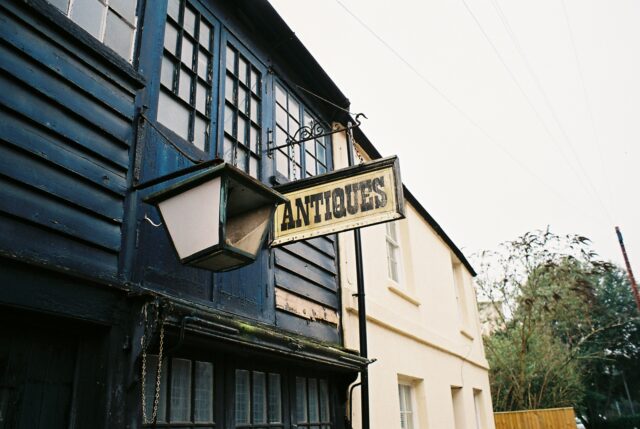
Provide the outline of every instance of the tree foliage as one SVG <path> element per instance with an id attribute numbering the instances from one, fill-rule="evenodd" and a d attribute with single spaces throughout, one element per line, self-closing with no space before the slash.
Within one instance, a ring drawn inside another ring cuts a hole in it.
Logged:
<path id="1" fill-rule="evenodd" d="M 618 357 L 638 358 L 637 342 L 633 343 L 633 335 L 638 335 L 638 320 L 625 279 L 619 269 L 609 263 L 601 261 L 591 249 L 588 238 L 576 235 L 557 235 L 548 230 L 527 233 L 513 241 L 504 243 L 495 251 L 486 251 L 476 256 L 475 264 L 479 268 L 478 289 L 482 299 L 490 301 L 499 323 L 492 335 L 484 339 L 487 357 L 491 367 L 490 374 L 495 411 L 505 411 L 566 406 L 583 407 L 593 396 L 594 375 L 600 371 L 597 366 Z"/>

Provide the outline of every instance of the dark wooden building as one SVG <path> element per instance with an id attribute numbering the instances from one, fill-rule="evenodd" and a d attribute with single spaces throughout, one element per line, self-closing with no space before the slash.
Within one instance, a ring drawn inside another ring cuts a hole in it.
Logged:
<path id="1" fill-rule="evenodd" d="M 213 158 L 223 158 L 270 186 L 332 169 L 332 137 L 318 139 L 268 155 L 267 145 L 280 145 L 303 124 L 319 123 L 328 129 L 335 123 L 346 124 L 348 101 L 269 4 L 263 0 L 1 0 L 0 5 L 0 428 L 281 428 L 344 429 L 347 389 L 366 360 L 342 347 L 336 239 L 323 237 L 271 250 L 265 247 L 254 264 L 222 275 L 180 264 L 155 208 L 142 201 L 159 187 L 138 188 L 149 180 Z M 286 296 L 332 316 L 321 318 L 278 304 L 277 296 Z"/>

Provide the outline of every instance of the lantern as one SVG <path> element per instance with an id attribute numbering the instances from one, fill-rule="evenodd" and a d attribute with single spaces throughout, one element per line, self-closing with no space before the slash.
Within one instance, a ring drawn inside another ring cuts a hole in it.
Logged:
<path id="1" fill-rule="evenodd" d="M 188 265 L 213 271 L 229 271 L 248 264 L 254 261 L 269 231 L 276 206 L 288 200 L 283 196 L 242 171 L 226 163 L 222 163 L 191 176 L 149 196 L 145 201 L 158 207 L 171 240 L 181 262 Z"/>

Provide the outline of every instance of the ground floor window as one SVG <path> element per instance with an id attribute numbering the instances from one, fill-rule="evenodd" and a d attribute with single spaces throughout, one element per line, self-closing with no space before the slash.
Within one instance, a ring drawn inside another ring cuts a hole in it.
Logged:
<path id="1" fill-rule="evenodd" d="M 413 390 L 411 385 L 399 383 L 398 385 L 400 413 L 401 429 L 413 429 L 414 427 L 413 393 L 412 390 Z"/>
<path id="2" fill-rule="evenodd" d="M 330 415 L 329 394 L 328 384 L 327 380 L 315 378 L 297 376 L 295 386 L 295 398 L 297 426 L 300 427 L 314 429 L 328 429 L 332 427 L 332 423 Z"/>
<path id="3" fill-rule="evenodd" d="M 144 383 L 147 421 L 144 427 L 181 428 L 211 428 L 222 427 L 220 421 L 230 421 L 234 424 L 223 427 L 262 429 L 286 429 L 295 427 L 313 429 L 332 429 L 336 427 L 330 398 L 333 385 L 329 377 L 302 375 L 291 369 L 281 369 L 230 364 L 228 360 L 215 361 L 193 360 L 182 358 L 164 359 L 161 371 L 156 424 L 151 423 L 154 405 L 158 363 L 158 356 L 148 355 L 146 359 L 146 373 Z M 219 379 L 215 381 L 215 373 Z"/>
<path id="4" fill-rule="evenodd" d="M 181 428 L 201 427 L 205 424 L 215 428 L 214 413 L 214 366 L 212 362 L 205 362 L 193 360 L 174 358 L 176 359 L 165 359 L 161 368 L 160 388 L 157 409 L 157 422 L 163 426 L 171 423 L 170 427 Z M 148 369 L 145 379 L 145 394 L 147 421 L 152 420 L 155 396 L 158 362 L 158 356 L 147 356 L 146 365 Z"/>

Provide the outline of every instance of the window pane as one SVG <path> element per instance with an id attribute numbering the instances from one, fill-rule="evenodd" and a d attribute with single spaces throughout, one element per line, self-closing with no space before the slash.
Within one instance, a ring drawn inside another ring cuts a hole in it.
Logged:
<path id="1" fill-rule="evenodd" d="M 178 33 L 177 29 L 171 24 L 167 23 L 165 27 L 164 42 L 164 47 L 168 50 L 175 55 L 177 51 L 177 47 Z"/>
<path id="2" fill-rule="evenodd" d="M 184 13 L 184 21 L 183 26 L 185 31 L 194 36 L 195 32 L 196 14 L 188 7 L 186 7 Z"/>
<path id="3" fill-rule="evenodd" d="M 252 126 L 250 128 L 249 145 L 250 149 L 255 153 L 259 153 L 258 149 L 259 141 L 259 131 L 256 127 Z"/>
<path id="4" fill-rule="evenodd" d="M 204 114 L 206 114 L 207 97 L 207 93 L 208 89 L 203 85 L 197 81 L 196 88 L 196 106 L 197 110 Z"/>
<path id="5" fill-rule="evenodd" d="M 327 172 L 327 168 L 325 166 L 318 164 L 317 169 L 317 174 L 323 174 Z"/>
<path id="6" fill-rule="evenodd" d="M 188 73 L 181 69 L 180 72 L 180 78 L 178 95 L 185 101 L 190 102 L 191 84 L 192 78 Z"/>
<path id="7" fill-rule="evenodd" d="M 280 150 L 278 150 L 276 154 L 276 165 L 277 171 L 287 177 L 289 176 L 288 168 L 289 162 L 289 160 L 285 153 Z"/>
<path id="8" fill-rule="evenodd" d="M 292 147 L 291 149 L 294 156 L 295 163 L 298 165 L 302 164 L 301 163 L 301 154 L 302 148 L 299 146 L 302 146 L 298 144 L 293 146 Z"/>
<path id="9" fill-rule="evenodd" d="M 206 49 L 210 49 L 210 39 L 211 29 L 209 25 L 202 20 L 201 19 L 200 26 L 199 41 L 201 45 L 203 45 Z"/>
<path id="10" fill-rule="evenodd" d="M 253 156 L 250 156 L 249 159 L 250 164 L 249 167 L 249 174 L 257 179 L 258 175 L 258 167 L 259 167 L 258 163 L 258 159 Z"/>
<path id="11" fill-rule="evenodd" d="M 123 20 L 111 11 L 109 11 L 107 17 L 104 41 L 105 44 L 116 52 L 125 59 L 130 60 L 131 58 L 132 42 L 134 29 Z"/>
<path id="12" fill-rule="evenodd" d="M 275 87 L 276 91 L 276 101 L 282 106 L 286 108 L 287 104 L 287 97 L 286 93 L 282 87 L 278 84 L 276 83 Z"/>
<path id="13" fill-rule="evenodd" d="M 58 8 L 63 14 L 67 15 L 69 3 L 69 0 L 48 0 L 50 4 L 51 4 Z"/>
<path id="14" fill-rule="evenodd" d="M 197 116 L 196 115 L 194 126 L 194 145 L 200 149 L 204 151 L 206 149 L 207 135 L 208 122 Z"/>
<path id="15" fill-rule="evenodd" d="M 298 117 L 289 115 L 289 132 L 290 134 L 294 134 L 300 127 Z"/>
<path id="16" fill-rule="evenodd" d="M 234 153 L 234 144 L 232 140 L 225 136 L 224 140 L 223 151 L 223 158 L 225 161 L 229 163 L 233 163 Z"/>
<path id="17" fill-rule="evenodd" d="M 247 84 L 247 63 L 244 59 L 240 58 L 239 57 L 238 64 L 238 76 L 241 82 Z"/>
<path id="18" fill-rule="evenodd" d="M 281 126 L 284 130 L 288 130 L 288 121 L 287 123 L 288 116 L 286 112 L 281 106 L 277 105 L 276 108 L 276 123 Z"/>
<path id="19" fill-rule="evenodd" d="M 266 378 L 264 372 L 253 372 L 253 423 L 266 423 Z"/>
<path id="20" fill-rule="evenodd" d="M 71 19 L 96 38 L 100 40 L 102 32 L 102 27 L 107 7 L 97 0 L 75 0 L 71 9 Z"/>
<path id="21" fill-rule="evenodd" d="M 225 104 L 224 123 L 224 131 L 230 135 L 234 135 L 233 130 L 233 121 L 235 113 L 233 109 L 229 106 Z"/>
<path id="22" fill-rule="evenodd" d="M 305 161 L 306 163 L 306 169 L 309 174 L 314 175 L 316 174 L 316 167 L 315 158 L 314 158 L 308 153 L 307 152 Z"/>
<path id="23" fill-rule="evenodd" d="M 130 0 L 109 0 L 109 6 L 116 11 L 126 20 L 133 25 L 135 19 L 136 7 L 136 1 Z"/>
<path id="24" fill-rule="evenodd" d="M 170 16 L 177 21 L 179 20 L 180 0 L 168 0 L 167 12 L 169 16 Z"/>
<path id="25" fill-rule="evenodd" d="M 309 411 L 309 421 L 313 423 L 319 422 L 319 412 L 318 389 L 317 380 L 313 378 L 308 379 Z"/>
<path id="26" fill-rule="evenodd" d="M 280 423 L 282 419 L 281 393 L 280 376 L 279 374 L 269 374 L 269 423 Z"/>
<path id="27" fill-rule="evenodd" d="M 251 100 L 251 107 L 250 105 L 251 110 L 250 117 L 251 115 L 251 120 L 257 123 L 259 123 L 259 113 L 260 102 L 256 97 L 252 97 Z"/>
<path id="28" fill-rule="evenodd" d="M 235 397 L 235 420 L 236 424 L 249 424 L 250 403 L 249 390 L 250 392 L 249 379 L 249 372 L 245 370 L 236 370 Z"/>
<path id="29" fill-rule="evenodd" d="M 285 131 L 279 127 L 276 127 L 276 134 L 275 136 L 277 145 L 281 145 L 285 144 L 287 139 L 287 135 Z M 288 149 L 284 149 L 285 151 Z"/>
<path id="30" fill-rule="evenodd" d="M 237 104 L 239 108 L 242 112 L 246 112 L 247 110 L 246 105 L 247 107 L 248 98 L 247 100 L 248 94 L 247 90 L 239 86 L 237 90 L 238 92 Z"/>
<path id="31" fill-rule="evenodd" d="M 299 105 L 297 101 L 296 101 L 291 97 L 289 97 L 289 104 L 288 109 L 290 116 L 291 114 L 296 121 L 297 122 L 299 122 L 300 114 Z"/>
<path id="32" fill-rule="evenodd" d="M 242 143 L 244 144 L 245 142 L 245 136 L 247 123 L 245 119 L 243 117 L 239 116 L 238 115 L 237 122 L 237 140 Z"/>
<path id="33" fill-rule="evenodd" d="M 227 46 L 226 53 L 226 64 L 227 70 L 231 71 L 230 72 L 235 74 L 235 58 L 236 54 L 234 50 Z"/>
<path id="34" fill-rule="evenodd" d="M 207 52 L 201 49 L 200 48 L 198 58 L 198 75 L 203 79 L 209 83 L 209 56 Z"/>
<path id="35" fill-rule="evenodd" d="M 326 164 L 326 149 L 320 142 L 316 142 L 316 156 L 319 161 L 323 164 Z"/>
<path id="36" fill-rule="evenodd" d="M 237 147 L 236 152 L 236 156 L 235 165 L 239 168 L 246 172 L 248 171 L 248 167 L 247 165 L 248 159 L 248 155 L 247 151 L 243 148 L 239 147 Z"/>
<path id="37" fill-rule="evenodd" d="M 302 423 L 307 422 L 307 400 L 306 383 L 306 379 L 302 377 L 296 377 L 296 418 L 298 423 Z"/>
<path id="38" fill-rule="evenodd" d="M 305 126 L 307 126 L 311 127 L 318 121 L 315 121 L 313 117 L 305 113 L 303 118 L 303 122 Z"/>
<path id="39" fill-rule="evenodd" d="M 398 270 L 395 252 L 396 252 L 396 249 L 393 244 L 392 244 L 387 241 L 387 249 L 388 269 L 388 273 L 390 278 L 395 281 L 398 281 Z"/>
<path id="40" fill-rule="evenodd" d="M 261 77 L 259 73 L 256 70 L 252 68 L 251 71 L 251 87 L 252 91 L 256 94 L 260 94 L 261 88 Z"/>
<path id="41" fill-rule="evenodd" d="M 190 70 L 192 69 L 193 59 L 193 48 L 194 50 L 193 43 L 187 38 L 183 36 L 182 43 L 182 47 L 181 58 L 182 62 L 186 64 Z"/>
<path id="42" fill-rule="evenodd" d="M 163 91 L 160 92 L 158 107 L 158 121 L 172 130 L 184 139 L 188 139 L 189 115 L 189 111 L 182 105 L 173 99 Z"/>
<path id="43" fill-rule="evenodd" d="M 174 65 L 172 60 L 166 56 L 163 56 L 161 70 L 161 83 L 166 86 L 169 90 L 173 90 L 173 83 Z"/>
<path id="44" fill-rule="evenodd" d="M 172 359 L 171 384 L 171 411 L 170 420 L 173 422 L 183 422 L 190 421 L 191 399 L 191 361 L 182 359 Z"/>
<path id="45" fill-rule="evenodd" d="M 194 420 L 196 423 L 203 422 L 213 422 L 213 366 L 211 363 L 203 362 L 196 362 L 195 367 L 195 387 L 194 410 Z"/>
<path id="46" fill-rule="evenodd" d="M 233 104 L 235 104 L 234 93 L 234 81 L 232 77 L 226 76 L 225 85 L 225 96 L 226 100 L 227 100 Z"/>
<path id="47" fill-rule="evenodd" d="M 320 412 L 320 420 L 323 422 L 330 422 L 330 414 L 329 395 L 328 384 L 326 380 L 320 380 L 319 382 Z"/>

